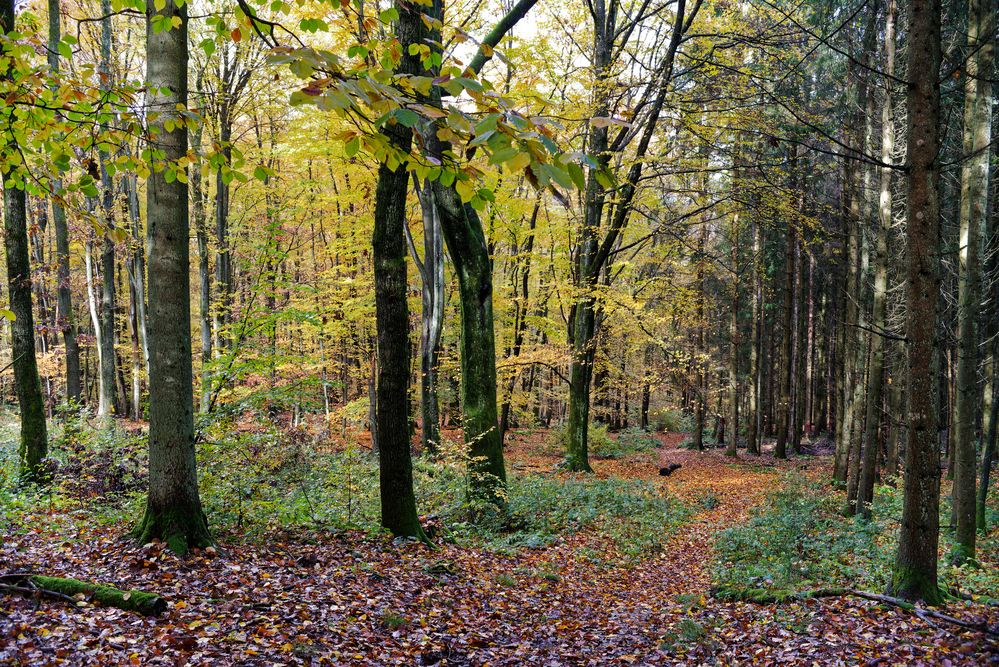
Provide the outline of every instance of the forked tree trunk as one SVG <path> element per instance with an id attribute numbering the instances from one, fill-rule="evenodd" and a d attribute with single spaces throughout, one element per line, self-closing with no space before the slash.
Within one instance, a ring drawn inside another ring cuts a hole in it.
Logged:
<path id="1" fill-rule="evenodd" d="M 182 554 L 192 547 L 207 546 L 211 540 L 199 497 L 194 440 L 192 350 L 190 324 L 190 293 L 188 188 L 186 179 L 167 179 L 168 169 L 188 153 L 187 123 L 177 109 L 187 107 L 188 24 L 186 3 L 182 8 L 168 0 L 162 10 L 156 10 L 151 4 L 147 10 L 147 102 L 149 111 L 157 114 L 150 119 L 150 132 L 162 151 L 167 168 L 152 171 L 147 184 L 147 217 L 150 240 L 148 329 L 150 356 L 149 491 L 145 514 L 133 533 L 140 542 L 163 539 L 173 551 Z M 180 26 L 167 30 L 154 31 L 152 17 L 159 15 L 169 24 L 177 18 Z"/>

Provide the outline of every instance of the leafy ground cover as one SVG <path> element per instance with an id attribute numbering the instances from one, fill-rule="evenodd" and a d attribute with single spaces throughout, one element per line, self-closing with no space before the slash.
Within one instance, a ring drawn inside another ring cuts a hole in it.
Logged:
<path id="1" fill-rule="evenodd" d="M 822 552 L 843 565 L 831 575 L 857 586 L 878 584 L 880 566 L 863 570 L 868 554 L 889 548 L 890 529 L 868 528 L 855 534 L 834 519 L 836 498 L 814 483 L 828 477 L 828 459 L 817 457 L 779 463 L 768 456 L 731 461 L 718 452 L 696 453 L 679 448 L 682 435 L 659 436 L 660 447 L 595 461 L 596 476 L 584 478 L 560 473 L 545 432 L 514 432 L 510 446 L 513 519 L 489 523 L 462 503 L 459 467 L 420 463 L 420 496 L 439 548 L 395 542 L 370 529 L 368 455 L 350 450 L 321 456 L 304 445 L 270 470 L 280 482 L 265 490 L 243 487 L 243 515 L 232 508 L 217 528 L 220 545 L 180 560 L 157 544 L 135 545 L 124 536 L 133 502 L 126 473 L 117 490 L 96 489 L 89 483 L 30 499 L 8 490 L 2 500 L 0 559 L 4 569 L 70 576 L 161 593 L 171 605 L 161 617 L 147 618 L 113 609 L 0 596 L 0 664 L 355 664 L 359 665 L 890 664 L 986 664 L 999 658 L 999 644 L 984 634 L 927 622 L 904 610 L 850 597 L 823 598 L 773 606 L 718 600 L 709 593 L 722 577 L 738 583 L 770 577 L 780 586 L 811 585 L 822 572 L 799 572 L 801 563 Z M 994 606 L 954 600 L 943 609 L 958 617 L 999 622 Z M 217 513 L 246 478 L 205 485 Z M 950 580 L 984 593 L 992 584 L 988 574 L 947 573 Z M 683 466 L 667 479 L 657 473 L 668 462 Z M 994 533 L 981 550 L 995 558 Z M 767 558 L 776 547 L 796 557 Z M 878 505 L 890 515 L 890 496 Z M 252 464 L 239 473 L 253 480 Z"/>

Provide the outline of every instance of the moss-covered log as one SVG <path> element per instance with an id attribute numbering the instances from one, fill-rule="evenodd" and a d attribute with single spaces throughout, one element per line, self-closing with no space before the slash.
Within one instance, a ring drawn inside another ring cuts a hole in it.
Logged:
<path id="1" fill-rule="evenodd" d="M 146 615 L 158 615 L 167 609 L 167 602 L 158 595 L 137 590 L 122 590 L 113 587 L 75 579 L 37 575 L 12 576 L 3 577 L 2 589 L 27 595 L 36 595 L 75 599 L 82 599 L 105 606 L 113 607 Z"/>

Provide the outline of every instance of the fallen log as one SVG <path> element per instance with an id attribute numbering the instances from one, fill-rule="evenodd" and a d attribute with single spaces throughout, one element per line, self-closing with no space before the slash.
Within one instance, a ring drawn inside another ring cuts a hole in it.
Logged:
<path id="1" fill-rule="evenodd" d="M 969 630 L 977 631 L 992 636 L 999 636 L 998 632 L 989 627 L 986 622 L 971 622 L 916 605 L 901 598 L 865 591 L 847 588 L 824 588 L 800 591 L 789 590 L 743 589 L 724 587 L 715 587 L 711 592 L 715 599 L 750 602 L 760 604 L 780 604 L 788 602 L 797 602 L 813 599 L 833 597 L 852 596 L 870 600 L 897 607 L 909 611 L 928 623 L 932 624 L 929 619 L 933 619 Z"/>
<path id="2" fill-rule="evenodd" d="M 105 606 L 109 606 L 150 616 L 158 615 L 167 609 L 167 603 L 163 598 L 155 594 L 137 590 L 124 590 L 96 583 L 68 578 L 46 576 L 28 573 L 0 574 L 0 590 L 35 597 L 46 597 L 70 601 L 85 601 Z"/>

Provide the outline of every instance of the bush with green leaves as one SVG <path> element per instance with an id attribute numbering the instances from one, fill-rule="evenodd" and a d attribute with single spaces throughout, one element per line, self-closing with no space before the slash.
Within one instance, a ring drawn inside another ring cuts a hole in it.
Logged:
<path id="1" fill-rule="evenodd" d="M 870 586 L 879 590 L 888 584 L 891 552 L 879 538 L 881 531 L 878 522 L 843 517 L 840 498 L 818 483 L 807 481 L 797 473 L 789 473 L 782 481 L 781 488 L 746 522 L 723 531 L 716 543 L 717 562 L 714 569 L 714 577 L 718 586 L 724 589 L 802 590 L 822 586 Z"/>
<path id="2" fill-rule="evenodd" d="M 647 452 L 653 450 L 659 444 L 655 437 L 642 429 L 634 428 L 625 429 L 615 436 L 610 436 L 606 425 L 591 423 L 588 428 L 588 451 L 591 456 L 598 459 L 617 459 Z M 548 435 L 548 446 L 551 451 L 559 453 L 566 451 L 568 441 L 568 430 L 565 424 L 551 428 Z"/>
<path id="3" fill-rule="evenodd" d="M 662 432 L 678 432 L 683 433 L 690 432 L 694 426 L 692 416 L 688 413 L 677 408 L 664 408 L 655 409 L 649 413 L 649 421 L 650 425 L 655 431 Z"/>

